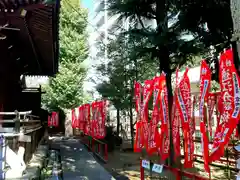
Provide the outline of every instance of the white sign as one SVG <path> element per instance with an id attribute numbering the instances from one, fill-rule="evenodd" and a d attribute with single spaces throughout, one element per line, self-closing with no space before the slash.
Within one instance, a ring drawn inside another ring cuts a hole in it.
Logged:
<path id="1" fill-rule="evenodd" d="M 146 160 L 142 160 L 142 167 L 150 170 L 150 162 Z"/>
<path id="2" fill-rule="evenodd" d="M 161 174 L 163 169 L 163 165 L 157 164 L 153 164 L 153 166 L 152 171 L 157 173 Z"/>
<path id="3" fill-rule="evenodd" d="M 240 169 L 240 159 L 238 159 L 237 162 L 237 169 Z"/>
<path id="4" fill-rule="evenodd" d="M 155 164 L 154 163 L 152 170 L 154 172 L 158 173 L 162 173 L 163 167 L 163 165 Z"/>

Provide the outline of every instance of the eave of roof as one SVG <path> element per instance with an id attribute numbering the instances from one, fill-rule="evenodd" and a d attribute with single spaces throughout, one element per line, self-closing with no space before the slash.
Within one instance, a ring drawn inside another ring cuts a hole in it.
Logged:
<path id="1" fill-rule="evenodd" d="M 20 58 L 24 59 L 27 63 L 28 68 L 24 69 L 22 73 L 33 75 L 47 75 L 51 76 L 55 75 L 58 71 L 59 44 L 59 22 L 60 0 L 56 0 L 51 4 L 45 4 L 41 1 L 33 0 L 7 0 L 0 0 L 0 27 L 6 24 L 10 27 L 19 29 L 20 31 L 17 35 L 18 39 L 11 43 L 18 49 L 18 53 L 22 55 Z M 7 32 L 8 36 L 11 36 L 11 33 Z"/>

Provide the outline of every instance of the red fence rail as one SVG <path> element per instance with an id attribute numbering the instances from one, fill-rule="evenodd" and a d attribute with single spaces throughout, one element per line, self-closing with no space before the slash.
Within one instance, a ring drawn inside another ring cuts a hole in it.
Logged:
<path id="1" fill-rule="evenodd" d="M 101 140 L 94 138 L 90 136 L 85 135 L 85 136 L 82 137 L 81 140 L 87 147 L 90 151 L 94 153 L 95 155 L 106 163 L 108 160 L 108 144 L 105 142 Z"/>

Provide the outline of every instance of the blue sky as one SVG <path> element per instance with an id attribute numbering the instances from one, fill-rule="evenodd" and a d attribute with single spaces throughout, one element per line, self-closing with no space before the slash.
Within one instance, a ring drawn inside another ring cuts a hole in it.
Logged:
<path id="1" fill-rule="evenodd" d="M 93 7 L 93 0 L 83 0 L 81 1 L 84 7 L 90 9 Z"/>

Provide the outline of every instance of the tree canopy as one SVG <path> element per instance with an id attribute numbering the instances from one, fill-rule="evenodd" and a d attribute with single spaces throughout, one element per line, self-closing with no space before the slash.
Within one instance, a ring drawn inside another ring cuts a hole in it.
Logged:
<path id="1" fill-rule="evenodd" d="M 226 46 L 231 45 L 232 23 L 229 0 L 221 0 L 217 1 L 213 0 L 206 1 L 196 0 L 178 0 L 174 1 L 170 0 L 108 0 L 107 8 L 111 16 L 118 15 L 117 29 L 120 30 L 120 34 L 115 34 L 115 38 L 109 40 L 109 44 L 103 46 L 103 50 L 107 49 L 109 61 L 107 65 L 100 65 L 98 68 L 99 73 L 108 77 L 108 79 L 97 85 L 97 89 L 100 94 L 112 101 L 114 106 L 121 109 L 132 111 L 133 104 L 133 82 L 136 80 L 142 82 L 146 79 L 153 78 L 156 73 L 166 72 L 166 76 L 169 100 L 169 108 L 171 108 L 172 90 L 172 73 L 179 67 L 200 65 L 201 58 L 210 54 L 208 53 L 211 46 L 215 47 L 217 55 Z M 211 63 L 212 59 L 207 58 L 207 62 Z M 129 28 L 124 28 L 127 22 Z"/>
<path id="2" fill-rule="evenodd" d="M 75 0 L 63 0 L 61 5 L 60 20 L 60 57 L 59 72 L 54 78 L 50 78 L 49 85 L 45 86 L 44 89 L 46 92 L 42 98 L 44 106 L 50 110 L 62 109 L 66 109 L 76 107 L 84 102 L 86 97 L 83 91 L 83 82 L 86 76 L 86 69 L 83 63 L 86 59 L 88 55 L 87 34 L 86 30 L 87 24 L 85 19 L 87 16 L 87 11 L 81 7 L 79 1 Z"/>

